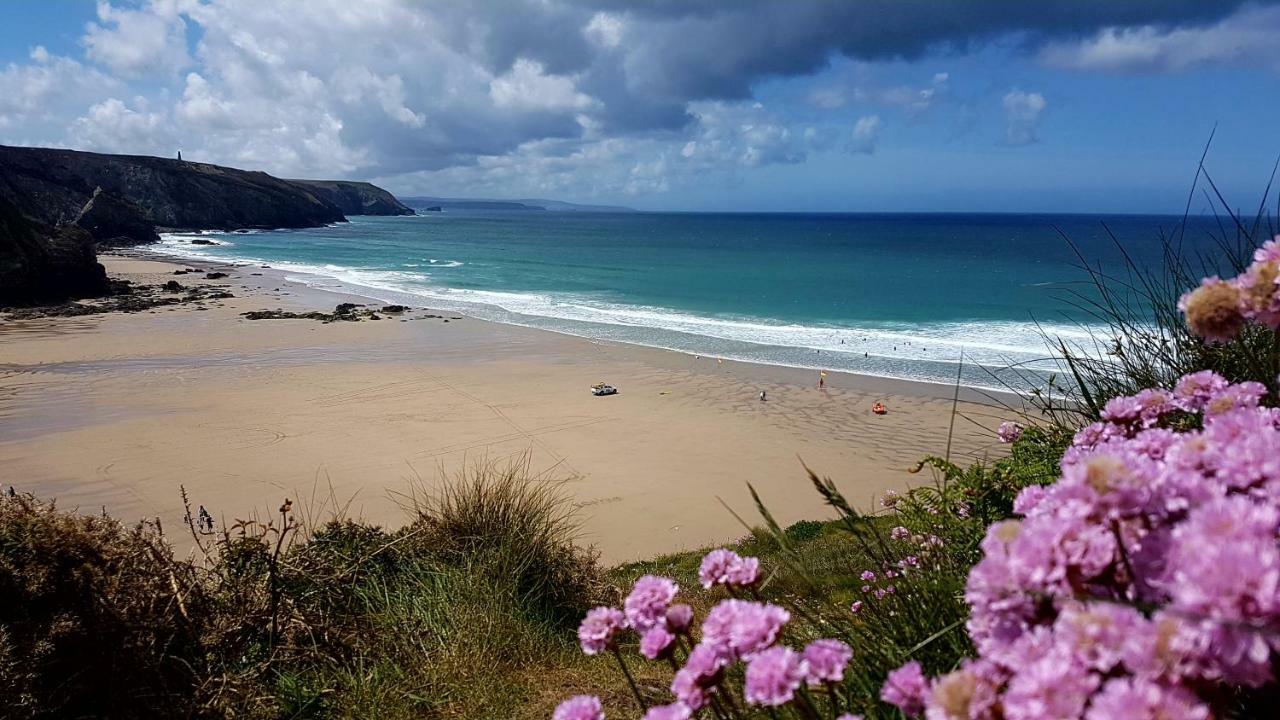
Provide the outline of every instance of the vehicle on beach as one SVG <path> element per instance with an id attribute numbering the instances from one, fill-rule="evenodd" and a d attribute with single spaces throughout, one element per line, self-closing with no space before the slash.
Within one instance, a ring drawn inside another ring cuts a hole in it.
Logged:
<path id="1" fill-rule="evenodd" d="M 591 393 L 596 396 L 601 396 L 617 394 L 619 389 L 611 385 L 602 382 L 591 386 Z"/>

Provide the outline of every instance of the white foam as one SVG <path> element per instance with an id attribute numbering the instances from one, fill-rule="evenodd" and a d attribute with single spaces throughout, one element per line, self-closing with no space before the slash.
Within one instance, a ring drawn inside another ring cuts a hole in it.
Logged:
<path id="1" fill-rule="evenodd" d="M 574 335 L 795 367 L 838 369 L 897 378 L 940 381 L 948 375 L 944 369 L 921 370 L 925 366 L 953 366 L 958 362 L 995 369 L 1016 366 L 1045 373 L 1059 371 L 1044 338 L 1060 338 L 1076 348 L 1091 349 L 1093 336 L 1088 328 L 1069 324 L 1041 324 L 982 320 L 925 324 L 901 323 L 868 323 L 860 325 L 805 325 L 757 318 L 701 315 L 666 308 L 618 303 L 597 297 L 448 288 L 432 284 L 428 273 L 330 264 L 316 265 L 210 252 L 209 248 L 180 242 L 182 235 L 174 234 L 152 248 L 158 253 L 227 262 L 268 263 L 285 273 L 285 278 L 314 288 L 360 294 L 385 302 L 420 304 L 505 323 L 549 329 Z M 428 260 L 432 268 L 462 265 L 455 261 Z M 971 379 L 966 384 L 997 388 Z"/>

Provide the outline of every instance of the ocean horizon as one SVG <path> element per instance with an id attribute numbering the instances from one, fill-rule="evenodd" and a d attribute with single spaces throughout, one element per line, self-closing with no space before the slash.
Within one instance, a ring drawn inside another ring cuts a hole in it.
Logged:
<path id="1" fill-rule="evenodd" d="M 1046 337 L 1091 347 L 1098 326 L 1071 296 L 1091 288 L 1080 259 L 1114 271 L 1122 270 L 1125 253 L 1141 266 L 1156 268 L 1162 260 L 1161 234 L 1178 233 L 1182 216 L 1029 214 L 534 212 L 491 210 L 452 211 L 401 217 L 353 216 L 348 223 L 303 230 L 170 233 L 151 251 L 194 260 L 267 264 L 312 287 L 461 313 L 482 319 L 717 358 L 928 382 L 1024 391 L 1062 370 L 1051 357 Z M 1183 251 L 1210 251 L 1219 227 L 1215 218 L 1188 217 Z M 192 246 L 193 238 L 217 244 Z"/>

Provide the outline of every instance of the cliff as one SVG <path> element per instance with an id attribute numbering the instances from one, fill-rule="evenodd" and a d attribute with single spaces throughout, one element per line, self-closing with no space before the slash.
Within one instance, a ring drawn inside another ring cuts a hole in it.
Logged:
<path id="1" fill-rule="evenodd" d="M 370 183 L 354 181 L 334 181 L 296 180 L 287 181 L 298 185 L 336 206 L 346 215 L 414 215 L 415 211 L 402 203 L 389 192 Z"/>
<path id="2" fill-rule="evenodd" d="M 262 173 L 207 164 L 144 156 L 109 155 L 67 150 L 0 146 L 0 196 L 31 218 L 50 227 L 75 221 L 90 200 L 113 205 L 102 225 L 109 237 L 94 234 L 95 241 L 140 235 L 136 228 L 138 221 L 158 229 L 218 229 L 315 227 L 346 220 L 340 208 L 306 187 Z M 121 235 L 121 219 L 137 215 L 123 224 L 135 228 Z M 110 197 L 104 202 L 94 198 L 99 188 Z"/>
<path id="3" fill-rule="evenodd" d="M 97 261 L 91 236 L 86 230 L 74 225 L 52 227 L 26 216 L 13 204 L 0 197 L 0 306 L 25 305 L 101 295 L 107 292 L 108 284 L 104 269 Z"/>

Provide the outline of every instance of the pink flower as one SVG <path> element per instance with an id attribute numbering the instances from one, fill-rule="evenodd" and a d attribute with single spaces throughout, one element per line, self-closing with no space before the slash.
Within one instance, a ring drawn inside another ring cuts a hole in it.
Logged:
<path id="1" fill-rule="evenodd" d="M 702 642 L 723 648 L 734 657 L 747 658 L 771 646 L 790 618 L 790 613 L 779 606 L 751 601 L 728 599 L 720 602 L 709 612 L 702 625 Z"/>
<path id="2" fill-rule="evenodd" d="M 911 532 L 903 526 L 895 526 L 890 533 L 891 539 L 898 541 L 903 541 L 909 539 L 911 536 Z M 871 572 L 866 570 L 863 574 L 863 580 L 874 580 L 874 573 L 871 573 L 871 578 L 867 578 L 866 575 Z"/>
<path id="3" fill-rule="evenodd" d="M 1162 720 L 1166 718 L 1178 718 L 1184 720 L 1210 720 L 1210 710 L 1185 689 L 1159 684 L 1148 679 L 1130 678 L 1118 678 L 1109 681 L 1093 698 L 1086 716 L 1086 720 Z"/>
<path id="4" fill-rule="evenodd" d="M 643 716 L 643 720 L 688 720 L 692 717 L 692 712 L 690 708 L 682 703 L 677 702 L 671 704 L 651 707 Z"/>
<path id="5" fill-rule="evenodd" d="M 883 701 L 896 707 L 909 717 L 920 715 L 924 711 L 926 698 L 929 692 L 929 682 L 924 678 L 920 662 L 912 661 L 889 673 L 879 695 Z"/>
<path id="6" fill-rule="evenodd" d="M 852 614 L 856 614 L 860 613 L 863 607 L 863 601 L 859 600 L 853 602 L 850 609 Z"/>
<path id="7" fill-rule="evenodd" d="M 1023 434 L 1023 428 L 1019 423 L 1007 421 L 1001 423 L 996 431 L 999 439 L 1002 443 L 1009 444 L 1014 443 Z"/>
<path id="8" fill-rule="evenodd" d="M 759 580 L 759 560 L 753 557 L 743 558 L 731 550 L 720 548 L 710 552 L 704 557 L 699 569 L 699 579 L 704 588 L 710 588 L 715 585 L 720 584 L 731 586 L 750 586 Z"/>
<path id="9" fill-rule="evenodd" d="M 675 638 L 663 625 L 655 625 L 641 635 L 640 646 L 640 653 L 648 659 L 653 660 L 666 657 L 673 648 L 673 642 Z"/>
<path id="10" fill-rule="evenodd" d="M 869 570 L 864 570 L 860 576 L 863 581 L 870 582 L 874 582 L 876 579 L 876 575 L 873 571 Z"/>
<path id="11" fill-rule="evenodd" d="M 679 634 L 686 632 L 692 623 L 693 611 L 689 605 L 685 604 L 674 604 L 667 609 L 666 616 L 666 622 L 668 627 L 671 631 Z"/>
<path id="12" fill-rule="evenodd" d="M 612 648 L 615 633 L 625 626 L 625 617 L 622 612 L 615 608 L 607 607 L 597 607 L 587 613 L 578 630 L 579 641 L 584 654 L 593 655 Z"/>
<path id="13" fill-rule="evenodd" d="M 896 491 L 891 489 L 884 492 L 881 499 L 881 505 L 886 509 L 893 508 L 900 501 L 900 494 Z"/>
<path id="14" fill-rule="evenodd" d="M 605 717 L 600 700 L 596 697 L 587 695 L 578 695 L 570 698 L 559 704 L 553 713 L 552 720 L 604 720 Z"/>
<path id="15" fill-rule="evenodd" d="M 732 664 L 733 658 L 726 649 L 703 642 L 693 648 L 682 668 L 676 672 L 670 690 L 679 701 L 695 711 L 701 708 L 706 702 L 705 690 L 718 684 L 722 679 L 724 670 Z"/>
<path id="16" fill-rule="evenodd" d="M 843 680 L 844 670 L 852 656 L 852 651 L 845 643 L 832 639 L 819 639 L 809 644 L 803 651 L 803 658 L 807 662 L 809 671 L 807 679 L 810 684 L 815 685 L 827 682 L 838 683 Z"/>
<path id="17" fill-rule="evenodd" d="M 763 651 L 752 658 L 747 666 L 744 685 L 744 696 L 748 704 L 778 707 L 792 700 L 795 692 L 805 680 L 808 670 L 807 663 L 802 656 L 789 648 L 781 646 L 776 646 Z"/>
<path id="18" fill-rule="evenodd" d="M 642 633 L 657 625 L 664 624 L 669 603 L 673 600 L 679 589 L 678 585 L 668 578 L 649 575 L 645 575 L 636 582 L 632 591 L 624 601 L 624 609 L 626 620 L 631 627 Z"/>

